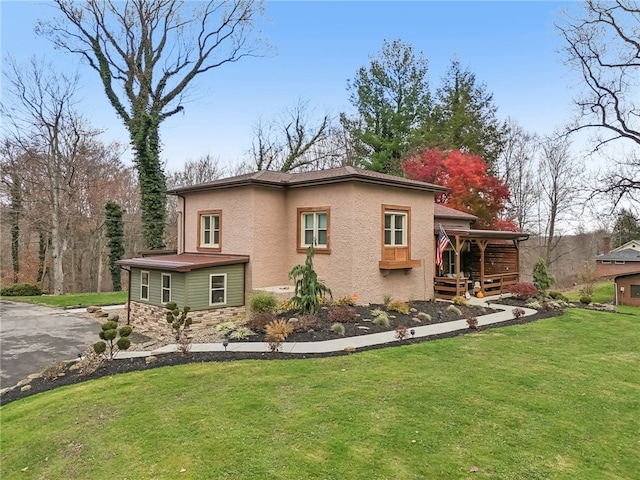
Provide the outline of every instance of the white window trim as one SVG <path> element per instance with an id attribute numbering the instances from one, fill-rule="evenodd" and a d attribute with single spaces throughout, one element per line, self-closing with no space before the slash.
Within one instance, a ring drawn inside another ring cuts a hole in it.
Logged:
<path id="1" fill-rule="evenodd" d="M 604 260 L 603 259 L 602 264 L 611 264 L 611 261 L 609 260 Z"/>
<path id="2" fill-rule="evenodd" d="M 172 296 L 172 281 L 171 274 L 166 273 L 162 273 L 161 276 L 161 303 L 165 304 L 171 302 Z M 169 278 L 169 287 L 168 289 L 164 286 L 164 280 L 165 276 Z M 164 299 L 164 294 L 167 289 L 169 294 L 169 300 L 165 302 Z"/>
<path id="3" fill-rule="evenodd" d="M 616 260 L 615 263 L 617 265 L 624 265 L 625 263 L 625 261 Z"/>
<path id="4" fill-rule="evenodd" d="M 392 217 L 389 230 L 391 234 L 390 237 L 391 243 L 386 243 L 386 239 L 384 245 L 386 247 L 408 247 L 408 213 L 399 211 L 385 210 L 384 216 L 385 225 L 384 223 L 383 228 L 385 235 L 387 230 L 386 225 L 386 219 L 387 215 L 393 216 Z M 395 243 L 395 235 L 396 231 L 395 224 L 395 216 L 399 216 L 403 217 L 402 243 L 400 244 Z"/>
<path id="5" fill-rule="evenodd" d="M 316 211 L 314 212 L 302 212 L 300 220 L 300 229 L 301 227 L 300 238 L 301 248 L 307 248 L 311 246 L 311 244 L 305 242 L 305 216 L 313 216 L 313 238 L 315 243 L 313 248 L 328 248 L 328 244 L 326 242 L 323 244 L 318 243 L 318 237 L 319 239 L 318 230 L 319 223 L 318 220 L 318 215 L 325 215 L 326 219 L 326 229 L 325 227 L 326 234 L 325 236 L 328 242 L 329 229 L 328 224 L 328 211 Z"/>
<path id="6" fill-rule="evenodd" d="M 149 301 L 150 293 L 150 273 L 151 272 L 142 270 L 140 273 L 140 299 L 142 300 Z M 143 295 L 143 286 L 146 286 L 147 291 L 147 295 L 145 298 Z M 145 285 L 143 282 L 143 277 L 146 273 L 147 277 L 147 282 Z"/>
<path id="7" fill-rule="evenodd" d="M 200 223 L 201 221 L 200 230 L 201 234 L 200 243 L 201 248 L 220 248 L 220 214 L 204 214 L 200 215 Z M 204 240 L 205 234 L 205 226 L 204 228 L 205 217 L 210 218 L 210 223 L 211 227 L 209 231 L 210 231 L 210 236 L 211 242 L 206 244 Z M 218 233 L 218 242 L 214 244 L 213 240 L 215 236 L 216 230 Z M 215 229 L 215 217 L 219 218 L 218 219 L 218 229 Z"/>
<path id="8" fill-rule="evenodd" d="M 227 273 L 217 273 L 215 274 L 210 274 L 209 279 L 209 306 L 218 306 L 227 304 L 227 287 L 228 289 L 227 280 Z M 213 290 L 211 286 L 212 277 L 220 277 L 224 277 L 224 285 L 223 289 L 224 295 L 223 302 L 216 303 L 212 303 L 211 299 L 212 295 L 211 294 Z"/>

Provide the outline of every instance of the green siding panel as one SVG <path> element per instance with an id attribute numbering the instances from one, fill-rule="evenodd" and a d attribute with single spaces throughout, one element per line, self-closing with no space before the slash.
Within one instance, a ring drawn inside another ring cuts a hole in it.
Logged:
<path id="1" fill-rule="evenodd" d="M 134 301 L 152 304 L 158 306 L 164 306 L 161 301 L 162 279 L 162 273 L 171 274 L 171 300 L 177 303 L 179 307 L 190 306 L 192 310 L 205 310 L 216 308 L 240 306 L 244 305 L 244 264 L 218 266 L 182 273 L 157 270 L 147 270 L 150 276 L 149 285 L 149 301 L 140 299 L 140 278 L 142 269 L 132 267 L 131 274 L 131 287 L 130 298 Z M 213 307 L 209 306 L 209 280 L 211 274 L 227 274 L 226 304 Z"/>

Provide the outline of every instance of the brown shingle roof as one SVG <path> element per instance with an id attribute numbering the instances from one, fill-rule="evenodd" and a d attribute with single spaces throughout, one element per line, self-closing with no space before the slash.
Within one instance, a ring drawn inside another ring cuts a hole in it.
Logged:
<path id="1" fill-rule="evenodd" d="M 168 191 L 169 194 L 178 194 L 191 192 L 251 185 L 259 185 L 280 188 L 294 188 L 298 187 L 355 181 L 382 185 L 395 186 L 412 189 L 439 192 L 448 190 L 444 187 L 428 183 L 361 169 L 349 166 L 308 172 L 294 173 L 288 173 L 269 171 L 265 170 L 253 173 L 232 177 L 225 178 L 206 183 L 191 186 L 175 188 Z"/>
<path id="2" fill-rule="evenodd" d="M 183 254 L 151 256 L 120 260 L 115 263 L 125 266 L 155 270 L 161 270 L 181 272 L 187 272 L 193 270 L 215 266 L 229 265 L 249 262 L 249 256 L 241 255 L 205 254 L 184 253 Z"/>
<path id="3" fill-rule="evenodd" d="M 446 218 L 473 221 L 477 220 L 479 218 L 477 216 L 464 212 L 439 204 L 434 204 L 434 218 Z"/>

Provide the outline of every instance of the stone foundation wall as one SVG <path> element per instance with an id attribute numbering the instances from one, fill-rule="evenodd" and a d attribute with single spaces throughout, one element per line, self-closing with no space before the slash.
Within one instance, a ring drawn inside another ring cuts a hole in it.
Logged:
<path id="1" fill-rule="evenodd" d="M 166 319 L 166 309 L 162 307 L 131 301 L 129 304 L 131 325 L 141 333 L 150 333 L 156 336 L 164 336 L 172 331 Z M 203 329 L 208 328 L 225 321 L 231 321 L 245 318 L 246 310 L 245 306 L 238 307 L 228 307 L 206 310 L 193 311 L 188 314 L 194 320 L 191 326 L 191 330 L 197 331 Z"/>

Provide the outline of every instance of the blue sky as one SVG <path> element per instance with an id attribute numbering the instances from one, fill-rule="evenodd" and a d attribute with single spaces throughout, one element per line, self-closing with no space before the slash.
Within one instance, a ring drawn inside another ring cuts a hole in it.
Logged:
<path id="1" fill-rule="evenodd" d="M 162 125 L 163 157 L 169 169 L 177 169 L 187 160 L 210 154 L 229 166 L 239 162 L 250 147 L 255 125 L 260 117 L 269 120 L 301 99 L 306 100 L 318 116 L 327 111 L 334 114 L 351 111 L 346 82 L 379 51 L 384 40 L 403 39 L 429 60 L 429 78 L 434 91 L 454 55 L 493 93 L 499 118 L 513 117 L 529 131 L 546 134 L 571 118 L 574 79 L 557 52 L 562 43 L 552 24 L 564 10 L 577 8 L 577 2 L 523 1 L 423 2 L 310 2 L 268 1 L 266 5 L 266 14 L 260 25 L 264 36 L 273 47 L 273 54 L 263 58 L 247 58 L 198 77 L 184 112 L 169 119 Z M 34 26 L 37 18 L 49 18 L 56 10 L 45 2 L 4 0 L 0 2 L 2 59 L 9 53 L 21 60 L 44 55 L 61 69 L 78 70 L 82 76 L 82 109 L 95 127 L 105 130 L 104 139 L 128 143 L 126 131 L 105 98 L 95 72 L 81 63 L 78 57 L 55 51 L 47 39 L 36 36 Z"/>

